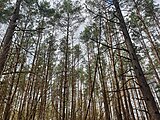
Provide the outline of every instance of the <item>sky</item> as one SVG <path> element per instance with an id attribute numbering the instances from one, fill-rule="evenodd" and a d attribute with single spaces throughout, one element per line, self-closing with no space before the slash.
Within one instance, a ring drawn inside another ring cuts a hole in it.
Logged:
<path id="1" fill-rule="evenodd" d="M 160 4 L 160 0 L 153 0 L 156 2 Z"/>

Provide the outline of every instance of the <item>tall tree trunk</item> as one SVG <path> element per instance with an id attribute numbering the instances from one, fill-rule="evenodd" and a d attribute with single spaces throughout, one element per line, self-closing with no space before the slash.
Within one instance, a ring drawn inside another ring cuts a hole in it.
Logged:
<path id="1" fill-rule="evenodd" d="M 19 53 L 16 54 L 18 54 L 15 62 L 14 69 L 14 74 L 12 76 L 10 85 L 9 89 L 9 93 L 7 99 L 6 105 L 4 110 L 3 119 L 4 120 L 9 120 L 10 119 L 11 111 L 11 107 L 13 100 L 15 92 L 14 94 L 13 90 L 14 92 L 14 84 L 16 75 L 16 71 L 18 66 L 19 57 Z M 13 56 L 16 57 L 16 56 L 17 55 Z"/>
<path id="2" fill-rule="evenodd" d="M 12 43 L 12 39 L 16 25 L 16 21 L 17 21 L 19 17 L 20 5 L 22 1 L 23 0 L 17 0 L 15 7 L 15 9 L 12 16 L 11 16 L 8 28 L 7 29 L 7 30 L 3 39 L 4 44 L 2 46 L 2 50 L 0 54 L 0 75 L 1 77 L 6 61 L 7 61 L 7 57 L 9 53 L 10 47 Z"/>
<path id="3" fill-rule="evenodd" d="M 99 61 L 100 66 L 99 70 L 100 68 L 100 73 L 99 73 L 101 77 L 100 80 L 101 85 L 102 89 L 103 98 L 105 113 L 105 120 L 111 120 L 110 117 L 109 105 L 108 98 L 106 92 L 106 88 L 104 80 L 105 80 L 104 77 L 102 67 L 100 60 Z"/>
<path id="4" fill-rule="evenodd" d="M 104 104 L 105 116 L 105 120 L 110 120 L 110 115 L 109 106 L 109 102 L 108 97 L 106 93 L 106 88 L 104 80 L 105 82 L 105 78 L 103 72 L 103 68 L 101 58 L 101 54 L 102 54 L 100 50 L 101 35 L 102 33 L 102 20 L 101 16 L 99 16 L 99 37 L 98 42 L 100 43 L 97 44 L 98 52 L 98 56 L 99 68 L 100 82 L 102 88 L 103 100 Z M 101 14 L 101 11 L 99 10 L 100 15 Z M 109 24 L 105 23 L 108 24 L 106 26 Z"/>
<path id="5" fill-rule="evenodd" d="M 130 37 L 128 31 L 122 14 L 120 9 L 118 0 L 113 0 L 113 3 L 116 9 L 117 14 L 117 18 L 118 17 L 120 22 L 120 26 L 122 30 L 125 40 L 125 42 L 127 46 L 129 53 L 130 57 L 132 61 L 133 66 L 135 74 L 137 78 L 138 84 L 139 82 L 140 88 L 141 90 L 145 101 L 150 115 L 152 120 L 160 120 L 160 114 L 156 105 L 156 103 L 149 87 L 149 85 L 148 85 L 145 77 L 141 67 L 137 56 L 134 48 Z"/>
<path id="6" fill-rule="evenodd" d="M 71 68 L 72 74 L 71 80 L 72 84 L 72 91 L 71 104 L 71 120 L 75 120 L 76 118 L 76 113 L 75 111 L 76 107 L 75 109 L 76 105 L 76 99 L 75 101 L 76 97 L 76 86 L 75 88 L 76 83 L 75 70 L 75 61 L 73 53 L 73 50 L 72 52 L 72 70 Z M 72 40 L 72 50 L 73 48 L 73 38 Z M 79 62 L 78 63 L 79 65 Z"/>
<path id="7" fill-rule="evenodd" d="M 69 23 L 70 19 L 70 16 L 68 12 L 67 15 L 67 33 L 66 37 L 65 52 L 65 66 L 64 71 L 65 69 L 64 74 L 64 87 L 63 91 L 64 89 L 63 96 L 63 111 L 62 120 L 65 120 L 66 118 L 66 108 L 67 110 L 66 106 L 66 102 L 67 98 L 66 99 L 67 94 L 68 82 L 68 74 L 67 76 L 68 70 L 68 56 L 69 42 L 69 36 L 70 22 Z"/>
<path id="8" fill-rule="evenodd" d="M 127 99 L 126 91 L 129 91 L 127 89 L 127 85 L 125 85 L 126 79 L 124 75 L 126 74 L 124 74 L 123 61 L 121 55 L 121 51 L 118 49 L 118 53 L 120 62 L 120 78 L 122 81 L 123 91 L 121 92 L 123 92 L 125 107 L 126 105 L 126 109 L 124 114 L 126 114 L 126 118 L 127 120 L 131 119 L 129 112 L 129 109 Z M 133 110 L 130 110 L 131 114 L 133 120 L 135 120 L 134 113 L 133 115 Z M 119 40 L 117 43 L 117 48 L 119 48 L 120 48 L 119 44 Z"/>

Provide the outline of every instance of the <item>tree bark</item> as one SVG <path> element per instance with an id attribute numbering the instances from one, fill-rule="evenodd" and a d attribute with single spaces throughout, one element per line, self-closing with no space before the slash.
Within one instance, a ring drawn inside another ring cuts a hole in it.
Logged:
<path id="1" fill-rule="evenodd" d="M 0 54 L 0 75 L 1 77 L 6 61 L 7 61 L 7 57 L 9 53 L 10 47 L 12 43 L 12 39 L 16 25 L 16 21 L 18 20 L 19 16 L 20 7 L 22 0 L 17 0 L 14 11 L 10 19 L 9 25 L 6 32 L 4 37 L 3 40 L 4 44 L 2 46 L 2 50 Z"/>
<path id="2" fill-rule="evenodd" d="M 67 76 L 68 72 L 68 57 L 69 43 L 69 36 L 70 24 L 69 20 L 70 22 L 70 16 L 68 12 L 67 15 L 67 32 L 66 30 L 67 34 L 66 37 L 65 52 L 65 63 L 64 70 L 65 68 L 64 77 L 64 85 L 63 92 L 64 90 L 63 95 L 63 114 L 62 112 L 63 116 L 62 114 L 62 120 L 65 120 L 66 118 L 66 114 L 67 116 L 66 112 L 67 108 L 66 107 L 67 100 L 66 96 L 67 96 L 68 82 L 68 74 Z"/>

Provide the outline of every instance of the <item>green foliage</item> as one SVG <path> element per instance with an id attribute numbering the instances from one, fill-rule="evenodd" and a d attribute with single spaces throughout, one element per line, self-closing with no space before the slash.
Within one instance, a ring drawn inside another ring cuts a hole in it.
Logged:
<path id="1" fill-rule="evenodd" d="M 154 13 L 154 1 L 152 0 L 145 0 L 143 4 L 143 5 L 145 9 L 145 16 L 148 17 L 146 16 L 151 17 Z"/>
<path id="2" fill-rule="evenodd" d="M 40 2 L 39 6 L 38 6 L 41 14 L 45 16 L 46 17 L 50 17 L 54 15 L 55 14 L 55 10 L 56 9 L 52 8 L 51 9 L 50 2 L 44 1 L 45 2 Z"/>
<path id="3" fill-rule="evenodd" d="M 38 2 L 38 0 L 24 0 L 28 5 L 32 5 Z"/>
<path id="4" fill-rule="evenodd" d="M 82 37 L 80 38 L 86 42 L 91 38 L 91 27 L 87 26 L 89 27 L 85 27 L 84 31 L 82 32 L 80 37 Z"/>
<path id="5" fill-rule="evenodd" d="M 62 8 L 61 13 L 65 13 L 66 11 L 67 14 L 71 14 L 72 15 L 80 11 L 81 9 L 80 2 L 76 1 L 74 3 L 70 0 L 64 0 L 63 3 L 62 7 L 60 8 Z"/>
<path id="6" fill-rule="evenodd" d="M 11 11 L 13 11 L 13 9 L 14 9 L 12 4 L 8 2 L 10 1 L 8 0 L 0 0 L 0 22 L 3 23 L 7 23 L 12 13 Z"/>

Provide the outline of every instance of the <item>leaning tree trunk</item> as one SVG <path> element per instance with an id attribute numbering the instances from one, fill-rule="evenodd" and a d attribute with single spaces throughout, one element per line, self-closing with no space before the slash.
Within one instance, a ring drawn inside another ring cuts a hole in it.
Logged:
<path id="1" fill-rule="evenodd" d="M 132 61 L 133 66 L 135 74 L 137 78 L 138 84 L 139 82 L 140 88 L 141 90 L 145 101 L 148 109 L 149 114 L 150 114 L 152 120 L 160 120 L 160 114 L 156 105 L 156 103 L 149 87 L 149 85 L 148 85 L 145 77 L 141 67 L 137 56 L 134 48 L 130 37 L 128 31 L 122 14 L 120 9 L 118 0 L 113 0 L 113 3 L 116 9 L 117 14 L 117 18 L 118 17 L 120 22 L 120 26 L 122 30 L 125 40 L 126 45 L 128 49 L 130 57 Z"/>
<path id="2" fill-rule="evenodd" d="M 4 68 L 6 60 L 7 60 L 7 57 L 9 53 L 10 47 L 12 43 L 12 36 L 13 36 L 16 25 L 16 21 L 17 21 L 19 17 L 20 5 L 22 1 L 23 0 L 17 0 L 15 7 L 15 9 L 10 19 L 9 25 L 6 32 L 4 37 L 3 40 L 4 44 L 2 45 L 2 49 L 0 55 L 0 75 L 2 75 L 2 72 Z"/>

